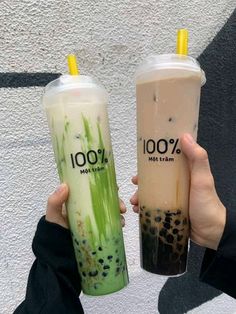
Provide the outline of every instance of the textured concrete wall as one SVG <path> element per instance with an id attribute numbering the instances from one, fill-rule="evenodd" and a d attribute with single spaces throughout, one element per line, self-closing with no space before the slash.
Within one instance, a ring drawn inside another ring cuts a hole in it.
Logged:
<path id="1" fill-rule="evenodd" d="M 0 72 L 45 72 L 62 73 L 66 72 L 65 55 L 74 51 L 78 56 L 82 73 L 97 76 L 106 87 L 110 95 L 110 105 L 109 110 L 118 181 L 121 195 L 127 203 L 133 190 L 129 180 L 136 170 L 135 121 L 135 89 L 133 79 L 135 67 L 141 59 L 152 52 L 161 53 L 175 51 L 175 29 L 185 26 L 189 28 L 191 37 L 190 46 L 191 54 L 197 58 L 225 23 L 235 7 L 235 0 L 208 1 L 148 0 L 127 1 L 107 0 L 94 1 L 88 0 L 51 0 L 45 1 L 25 0 L 7 1 L 0 1 Z M 44 213 L 47 196 L 58 185 L 58 180 L 45 117 L 39 102 L 43 91 L 42 87 L 9 88 L 0 88 L 0 196 L 0 313 L 10 314 L 24 297 L 28 273 L 34 257 L 31 251 L 31 243 L 38 219 Z M 194 301 L 189 285 L 185 301 L 179 291 L 162 289 L 168 279 L 144 273 L 139 266 L 139 255 L 137 217 L 129 210 L 126 219 L 125 238 L 130 276 L 130 286 L 117 294 L 98 298 L 81 297 L 86 313 L 96 314 L 105 313 L 133 313 L 142 314 L 167 313 L 204 313 L 229 314 L 236 313 L 236 301 L 229 297 L 213 289 L 199 286 L 202 291 Z M 189 267 L 193 270 L 199 268 L 200 260 L 195 254 L 194 263 Z M 174 299 L 173 308 L 169 306 L 171 299 Z"/>

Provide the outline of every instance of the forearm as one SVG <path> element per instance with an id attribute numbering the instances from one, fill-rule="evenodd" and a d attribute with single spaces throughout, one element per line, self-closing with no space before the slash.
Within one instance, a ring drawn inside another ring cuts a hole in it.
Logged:
<path id="1" fill-rule="evenodd" d="M 76 263 L 71 239 L 69 230 L 66 229 L 56 224 L 47 222 L 44 217 L 40 220 L 33 242 L 33 249 L 36 259 L 31 269 L 29 276 L 25 300 L 16 310 L 14 314 L 24 314 L 28 313 L 32 314 L 43 313 L 41 314 L 54 313 L 83 313 L 82 307 L 78 297 L 81 291 L 81 285 Z"/>

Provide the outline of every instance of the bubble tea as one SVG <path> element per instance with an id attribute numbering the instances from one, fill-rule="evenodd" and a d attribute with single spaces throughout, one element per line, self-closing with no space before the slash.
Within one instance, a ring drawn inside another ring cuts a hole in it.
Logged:
<path id="1" fill-rule="evenodd" d="M 189 188 L 189 172 L 186 159 L 181 151 L 179 139 L 183 133 L 188 132 L 196 139 L 197 135 L 200 93 L 201 86 L 204 82 L 205 78 L 204 74 L 196 60 L 185 55 L 172 54 L 153 56 L 147 59 L 137 70 L 136 74 L 137 108 L 137 132 L 138 160 L 140 223 L 141 266 L 149 272 L 164 275 L 177 275 L 185 272 L 188 252 L 189 226 L 188 206 Z"/>
<path id="2" fill-rule="evenodd" d="M 60 181 L 69 184 L 69 197 L 66 205 L 75 254 L 82 283 L 82 289 L 85 294 L 92 295 L 104 295 L 120 290 L 128 284 L 128 277 L 122 230 L 120 218 L 118 193 L 109 127 L 107 109 L 108 98 L 105 89 L 95 80 L 89 76 L 77 75 L 63 75 L 46 86 L 43 102 L 47 115 Z M 69 59 L 72 74 L 77 74 L 75 60 L 73 56 Z"/>

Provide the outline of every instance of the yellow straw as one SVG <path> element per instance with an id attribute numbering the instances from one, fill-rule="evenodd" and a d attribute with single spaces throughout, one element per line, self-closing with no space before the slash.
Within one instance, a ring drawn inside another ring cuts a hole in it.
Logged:
<path id="1" fill-rule="evenodd" d="M 179 54 L 184 55 L 188 55 L 188 30 L 186 29 L 179 29 L 177 35 L 177 46 L 176 53 Z"/>
<path id="2" fill-rule="evenodd" d="M 68 54 L 67 61 L 68 59 L 69 74 L 72 75 L 79 75 L 79 70 L 77 65 L 76 56 L 72 54 L 70 54 L 69 56 Z"/>

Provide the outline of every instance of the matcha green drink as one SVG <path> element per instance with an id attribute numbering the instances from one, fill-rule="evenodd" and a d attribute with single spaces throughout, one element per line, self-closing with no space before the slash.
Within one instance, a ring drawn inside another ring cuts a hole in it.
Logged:
<path id="1" fill-rule="evenodd" d="M 103 87 L 90 77 L 80 75 L 76 76 L 70 75 L 64 75 L 47 85 L 43 101 L 46 111 L 58 170 L 61 182 L 66 182 L 69 187 L 69 198 L 66 205 L 78 268 L 82 281 L 82 288 L 84 293 L 90 295 L 104 295 L 120 290 L 128 284 L 128 277 L 122 230 L 120 219 L 118 194 L 107 111 L 107 95 Z"/>

